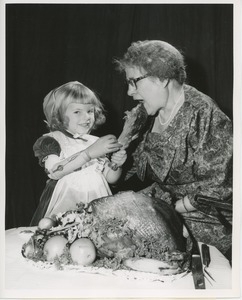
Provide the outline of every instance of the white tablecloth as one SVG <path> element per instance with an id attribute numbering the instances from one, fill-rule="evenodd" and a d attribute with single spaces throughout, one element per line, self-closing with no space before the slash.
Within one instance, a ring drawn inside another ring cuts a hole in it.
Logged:
<path id="1" fill-rule="evenodd" d="M 160 277 L 161 280 L 157 280 L 158 275 L 142 273 L 143 277 L 138 276 L 134 277 L 135 271 L 130 272 L 126 271 L 111 272 L 111 270 L 104 272 L 88 273 L 88 268 L 83 268 L 78 270 L 62 271 L 51 268 L 43 269 L 37 266 L 31 261 L 27 261 L 21 254 L 21 249 L 23 244 L 28 241 L 32 233 L 27 233 L 22 231 L 30 230 L 34 231 L 36 227 L 19 227 L 21 228 L 11 229 L 6 231 L 5 248 L 5 287 L 3 297 L 23 297 L 27 298 L 36 297 L 70 297 L 74 298 L 93 297 L 148 297 L 173 296 L 182 295 L 181 290 L 186 292 L 186 297 L 194 295 L 194 292 L 200 295 L 214 295 L 219 296 L 218 291 L 222 296 L 229 292 L 232 286 L 232 270 L 228 261 L 215 247 L 210 246 L 211 260 L 208 270 L 216 281 L 215 281 L 205 279 L 206 286 L 206 290 L 195 290 L 191 272 L 182 278 L 181 274 L 173 276 Z M 127 274 L 132 274 L 132 276 L 127 276 Z M 152 279 L 154 275 L 155 280 Z"/>

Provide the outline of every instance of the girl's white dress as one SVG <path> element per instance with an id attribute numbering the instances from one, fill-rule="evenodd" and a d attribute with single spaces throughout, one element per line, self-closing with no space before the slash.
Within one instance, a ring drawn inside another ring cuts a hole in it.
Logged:
<path id="1" fill-rule="evenodd" d="M 112 194 L 103 172 L 105 164 L 109 161 L 106 157 L 94 159 L 82 166 L 82 168 L 59 179 L 55 187 L 45 215 L 49 217 L 58 213 L 77 208 L 80 202 L 86 204 L 95 199 L 107 196 Z M 75 139 L 68 136 L 59 131 L 46 134 L 46 136 L 49 136 L 55 139 L 59 144 L 61 148 L 61 151 L 59 159 L 61 161 L 80 151 L 85 149 L 96 141 L 98 137 L 86 134 L 81 137 L 84 139 Z"/>

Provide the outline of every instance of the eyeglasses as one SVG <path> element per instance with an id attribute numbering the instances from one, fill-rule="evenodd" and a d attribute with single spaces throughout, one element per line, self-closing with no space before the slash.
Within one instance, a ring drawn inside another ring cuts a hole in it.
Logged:
<path id="1" fill-rule="evenodd" d="M 137 88 L 137 82 L 141 80 L 150 76 L 151 75 L 146 74 L 137 78 L 134 78 L 126 79 L 127 84 L 135 88 L 136 90 Z"/>

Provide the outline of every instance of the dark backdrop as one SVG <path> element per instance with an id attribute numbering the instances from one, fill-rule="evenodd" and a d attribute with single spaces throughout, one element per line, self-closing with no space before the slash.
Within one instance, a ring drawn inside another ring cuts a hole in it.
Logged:
<path id="1" fill-rule="evenodd" d="M 232 118 L 233 74 L 233 4 L 227 4 L 6 4 L 6 11 L 6 228 L 28 225 L 36 208 L 47 178 L 33 154 L 32 147 L 36 139 L 47 131 L 43 119 L 42 104 L 44 96 L 52 89 L 68 81 L 78 80 L 97 92 L 105 106 L 107 111 L 107 124 L 96 134 L 120 133 L 124 111 L 133 107 L 134 103 L 126 95 L 127 88 L 121 75 L 116 72 L 112 63 L 113 57 L 121 57 L 132 41 L 148 39 L 160 39 L 169 42 L 185 53 L 189 83 L 215 99 L 223 111 Z"/>

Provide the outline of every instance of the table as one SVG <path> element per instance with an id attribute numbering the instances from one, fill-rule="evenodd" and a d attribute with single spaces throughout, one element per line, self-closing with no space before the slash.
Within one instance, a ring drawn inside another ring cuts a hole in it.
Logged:
<path id="1" fill-rule="evenodd" d="M 22 245 L 27 241 L 33 233 L 36 227 L 21 227 L 5 230 L 5 284 L 4 297 L 36 297 L 40 298 L 45 297 L 66 297 L 70 298 L 97 297 L 149 297 L 153 297 L 182 295 L 181 292 L 185 292 L 187 297 L 193 296 L 194 292 L 200 295 L 220 295 L 224 296 L 231 291 L 232 283 L 232 269 L 227 259 L 214 247 L 210 246 L 211 261 L 208 270 L 216 281 L 210 283 L 205 278 L 206 290 L 194 290 L 193 278 L 191 273 L 186 275 L 182 274 L 171 276 L 164 276 L 158 280 L 156 274 L 131 271 L 125 271 L 113 272 L 109 270 L 106 272 L 89 272 L 87 268 L 81 267 L 83 269 L 63 271 L 52 268 L 43 269 L 37 266 L 31 261 L 27 261 L 21 254 Z M 136 280 L 134 274 L 137 274 Z M 129 276 L 126 274 L 133 274 Z"/>

